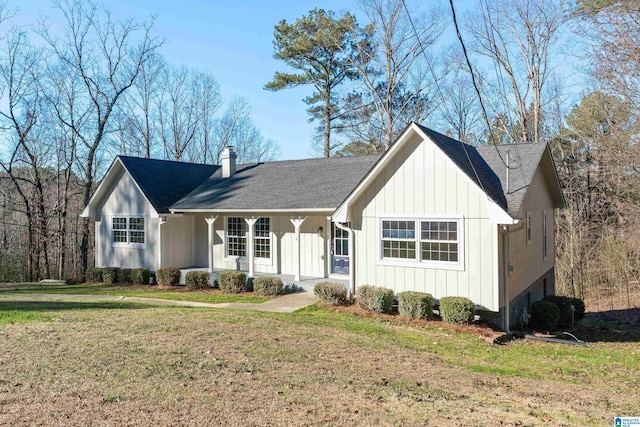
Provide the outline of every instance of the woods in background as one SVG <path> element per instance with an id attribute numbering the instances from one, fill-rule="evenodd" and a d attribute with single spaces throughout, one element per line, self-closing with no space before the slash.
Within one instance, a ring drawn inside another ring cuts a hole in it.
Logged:
<path id="1" fill-rule="evenodd" d="M 444 2 L 441 8 L 400 0 L 360 0 L 355 11 L 337 13 L 316 8 L 293 22 L 281 21 L 274 26 L 274 57 L 284 65 L 264 87 L 274 91 L 300 86 L 312 88 L 305 100 L 311 120 L 318 124 L 315 145 L 320 156 L 383 153 L 410 121 L 423 123 L 469 144 L 550 143 L 568 207 L 558 213 L 556 276 L 559 293 L 604 300 L 640 292 L 639 178 L 638 113 L 640 106 L 640 1 L 582 0 L 479 0 L 471 9 L 461 12 L 456 1 Z M 0 281 L 78 276 L 92 261 L 91 224 L 77 217 L 96 187 L 96 174 L 117 154 L 219 164 L 222 147 L 233 144 L 241 162 L 272 160 L 278 156 L 278 144 L 264 137 L 252 120 L 251 104 L 244 98 L 222 99 L 216 79 L 210 73 L 169 64 L 160 54 L 163 41 L 153 35 L 153 22 L 115 21 L 107 10 L 80 2 L 57 0 L 53 2 L 62 31 L 53 34 L 45 21 L 33 28 L 11 28 L 12 12 L 6 2 L 0 6 L 0 22 L 5 29 L 0 57 L 1 120 L 0 185 Z"/>

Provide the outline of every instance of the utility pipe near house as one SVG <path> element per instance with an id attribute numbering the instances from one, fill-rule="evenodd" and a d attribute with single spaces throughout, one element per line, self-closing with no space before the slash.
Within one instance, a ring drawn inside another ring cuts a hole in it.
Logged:
<path id="1" fill-rule="evenodd" d="M 344 224 L 338 222 L 334 222 L 335 226 L 344 231 L 348 232 L 348 246 L 349 268 L 349 280 L 348 297 L 352 302 L 356 292 L 355 285 L 355 279 L 354 246 L 354 241 L 355 235 L 353 229 Z"/>

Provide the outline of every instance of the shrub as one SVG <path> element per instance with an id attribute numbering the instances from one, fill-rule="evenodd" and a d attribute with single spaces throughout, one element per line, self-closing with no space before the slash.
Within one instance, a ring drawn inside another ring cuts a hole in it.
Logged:
<path id="1" fill-rule="evenodd" d="M 579 299 L 565 296 L 549 295 L 544 300 L 551 302 L 557 305 L 559 309 L 559 317 L 558 326 L 572 326 L 572 321 L 577 322 L 583 318 L 584 318 L 585 307 L 583 302 Z M 573 304 L 573 310 L 571 309 Z"/>
<path id="2" fill-rule="evenodd" d="M 322 301 L 327 304 L 332 306 L 343 305 L 346 303 L 347 297 L 347 290 L 345 286 L 341 284 L 337 283 L 329 282 L 320 282 L 315 285 L 314 290 L 314 294 Z"/>
<path id="3" fill-rule="evenodd" d="M 121 270 L 117 267 L 106 267 L 102 269 L 102 282 L 106 284 L 112 284 L 117 282 L 118 276 L 118 271 Z"/>
<path id="4" fill-rule="evenodd" d="M 284 291 L 284 286 L 282 281 L 278 277 L 270 276 L 261 276 L 253 279 L 253 288 L 256 295 L 263 296 L 281 295 Z"/>
<path id="5" fill-rule="evenodd" d="M 385 288 L 365 285 L 357 289 L 357 298 L 359 306 L 369 311 L 379 313 L 390 313 L 392 309 L 394 298 L 394 294 L 393 290 Z"/>
<path id="6" fill-rule="evenodd" d="M 132 282 L 132 270 L 128 268 L 122 268 L 117 271 L 117 283 L 122 284 L 131 284 Z"/>
<path id="7" fill-rule="evenodd" d="M 365 310 L 369 309 L 368 301 L 371 294 L 373 290 L 373 287 L 368 285 L 364 285 L 357 288 L 355 301 L 357 306 Z"/>
<path id="8" fill-rule="evenodd" d="M 86 278 L 87 282 L 94 283 L 98 283 L 102 282 L 102 268 L 92 267 L 86 270 Z"/>
<path id="9" fill-rule="evenodd" d="M 150 281 L 150 273 L 149 269 L 137 268 L 131 271 L 131 283 L 135 285 L 148 285 Z"/>
<path id="10" fill-rule="evenodd" d="M 187 288 L 192 290 L 199 289 L 204 289 L 212 286 L 209 284 L 210 273 L 203 271 L 191 271 L 186 274 L 185 284 Z"/>
<path id="11" fill-rule="evenodd" d="M 560 317 L 560 309 L 556 304 L 548 300 L 541 300 L 533 303 L 531 307 L 531 324 L 536 328 L 547 331 L 554 329 L 558 324 Z"/>
<path id="12" fill-rule="evenodd" d="M 218 279 L 219 287 L 222 292 L 227 294 L 231 294 L 245 292 L 247 289 L 247 285 L 246 274 L 241 272 L 233 271 L 226 272 L 222 272 L 218 274 Z"/>
<path id="13" fill-rule="evenodd" d="M 414 319 L 427 319 L 433 315 L 433 298 L 430 294 L 419 292 L 406 291 L 398 294 L 398 310 L 401 316 Z"/>
<path id="14" fill-rule="evenodd" d="M 440 299 L 440 314 L 443 320 L 448 323 L 470 323 L 474 320 L 475 310 L 475 304 L 469 299 L 462 297 L 444 297 Z"/>
<path id="15" fill-rule="evenodd" d="M 164 286 L 176 285 L 180 282 L 180 278 L 181 274 L 179 268 L 168 267 L 166 268 L 161 268 L 156 271 L 156 279 L 158 284 Z"/>

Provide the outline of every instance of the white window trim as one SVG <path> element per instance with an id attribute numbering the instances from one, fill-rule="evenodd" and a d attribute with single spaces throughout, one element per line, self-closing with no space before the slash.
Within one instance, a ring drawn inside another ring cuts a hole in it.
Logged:
<path id="1" fill-rule="evenodd" d="M 112 214 L 108 222 L 109 232 L 109 237 L 112 247 L 117 248 L 140 249 L 146 249 L 146 245 L 148 240 L 148 231 L 147 233 L 148 220 L 146 214 Z M 143 231 L 145 243 L 130 243 L 130 234 L 132 230 L 129 227 L 129 222 L 131 218 L 135 219 L 139 218 L 144 220 L 144 230 L 133 230 L 136 231 Z M 114 218 L 126 218 L 126 229 L 120 230 L 126 232 L 126 242 L 113 242 L 114 236 L 113 222 Z"/>
<path id="2" fill-rule="evenodd" d="M 436 216 L 402 216 L 391 214 L 377 217 L 376 243 L 377 247 L 377 264 L 383 266 L 396 266 L 446 270 L 463 271 L 465 267 L 465 242 L 464 215 Z M 421 226 L 420 221 L 456 221 L 458 224 L 458 262 L 442 261 L 421 261 Z M 382 221 L 386 220 L 396 221 L 398 220 L 415 221 L 416 226 L 415 230 L 416 254 L 416 258 L 404 260 L 384 258 L 382 251 Z"/>
<path id="3" fill-rule="evenodd" d="M 242 263 L 248 263 L 250 257 L 244 256 L 229 255 L 228 248 L 228 218 L 241 218 L 244 222 L 244 217 L 234 215 L 224 216 L 224 235 L 225 255 L 224 262 L 232 262 L 236 263 L 238 260 Z M 259 265 L 273 265 L 274 247 L 273 217 L 264 217 L 269 218 L 270 226 L 269 236 L 270 242 L 270 258 L 264 258 L 254 257 L 254 264 Z M 249 241 L 248 243 L 249 237 L 247 234 L 246 239 L 246 248 L 248 251 Z M 250 227 L 245 223 L 248 232 Z M 253 227 L 251 227 L 251 232 L 253 232 Z M 255 243 L 255 235 L 254 237 L 254 245 Z"/>

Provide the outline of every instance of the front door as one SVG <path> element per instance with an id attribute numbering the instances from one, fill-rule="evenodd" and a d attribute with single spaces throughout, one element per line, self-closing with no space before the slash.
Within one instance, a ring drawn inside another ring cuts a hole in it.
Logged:
<path id="1" fill-rule="evenodd" d="M 348 232 L 340 229 L 332 223 L 332 273 L 339 274 L 348 275 L 349 273 Z"/>

